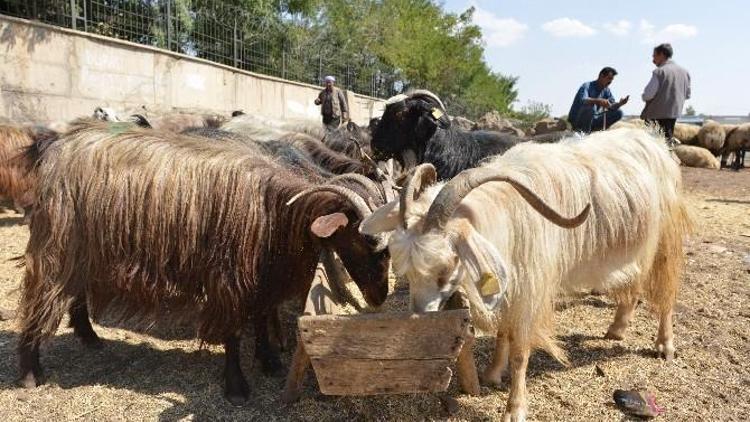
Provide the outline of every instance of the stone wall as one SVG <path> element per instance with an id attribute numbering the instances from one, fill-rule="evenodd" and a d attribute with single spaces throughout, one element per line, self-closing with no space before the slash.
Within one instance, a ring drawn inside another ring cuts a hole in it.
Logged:
<path id="1" fill-rule="evenodd" d="M 108 106 L 119 112 L 156 114 L 174 111 L 219 113 L 228 115 L 233 109 L 273 117 L 319 119 L 319 107 L 313 104 L 320 87 L 252 73 L 180 54 L 128 42 L 0 15 L 0 117 L 18 123 L 36 122 L 41 123 L 65 121 L 84 115 L 91 115 L 96 106 Z M 382 113 L 383 100 L 347 92 L 353 120 L 361 124 Z"/>

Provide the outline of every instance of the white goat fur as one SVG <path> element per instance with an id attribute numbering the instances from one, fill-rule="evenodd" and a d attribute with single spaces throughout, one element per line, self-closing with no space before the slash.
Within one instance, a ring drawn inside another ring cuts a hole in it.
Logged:
<path id="1" fill-rule="evenodd" d="M 668 357 L 672 356 L 671 313 L 680 280 L 683 237 L 690 225 L 681 197 L 681 175 L 678 165 L 671 159 L 660 134 L 640 129 L 623 128 L 593 134 L 581 140 L 572 138 L 553 144 L 523 143 L 485 164 L 524 184 L 562 215 L 575 216 L 590 202 L 592 208 L 587 220 L 579 227 L 572 229 L 558 227 L 533 210 L 508 183 L 488 182 L 474 189 L 464 198 L 446 226 L 445 232 L 421 233 L 427 210 L 444 184 L 428 187 L 407 212 L 408 229 L 399 228 L 392 234 L 389 245 L 394 271 L 409 280 L 413 305 L 424 301 L 418 296 L 435 288 L 436 280 L 450 273 L 454 288 L 461 287 L 468 293 L 479 328 L 485 331 L 494 314 L 487 310 L 476 285 L 486 266 L 505 266 L 503 274 L 497 274 L 506 289 L 504 301 L 494 311 L 498 337 L 498 349 L 489 376 L 498 380 L 508 361 L 508 337 L 512 356 L 514 342 L 529 348 L 542 348 L 562 362 L 566 362 L 565 354 L 552 338 L 553 300 L 560 291 L 586 287 L 612 292 L 618 303 L 625 304 L 624 321 L 616 321 L 609 330 L 612 337 L 621 337 L 640 293 L 644 293 L 668 327 L 660 328 L 657 348 Z M 398 208 L 397 201 L 385 206 L 362 224 L 361 231 L 372 232 L 384 228 L 383 221 L 394 229 L 393 220 Z"/>

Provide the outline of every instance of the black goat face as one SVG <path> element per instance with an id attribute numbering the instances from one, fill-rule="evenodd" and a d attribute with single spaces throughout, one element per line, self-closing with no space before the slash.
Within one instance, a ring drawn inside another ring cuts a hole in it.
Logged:
<path id="1" fill-rule="evenodd" d="M 450 124 L 448 116 L 438 107 L 421 99 L 413 98 L 387 105 L 383 115 L 373 131 L 372 144 L 373 151 L 377 160 L 386 160 L 390 158 L 395 158 L 399 159 L 402 152 L 410 149 L 420 154 L 425 148 L 426 144 L 438 128 L 447 128 Z"/>

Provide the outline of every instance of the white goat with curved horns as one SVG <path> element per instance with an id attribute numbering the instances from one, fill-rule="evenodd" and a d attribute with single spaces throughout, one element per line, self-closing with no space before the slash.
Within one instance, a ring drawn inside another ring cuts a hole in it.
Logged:
<path id="1" fill-rule="evenodd" d="M 560 291 L 588 287 L 612 292 L 619 306 L 606 338 L 621 339 L 642 292 L 653 305 L 660 321 L 655 347 L 667 360 L 674 358 L 672 311 L 681 275 L 683 238 L 690 225 L 680 194 L 682 174 L 658 135 L 645 130 L 625 128 L 592 134 L 583 140 L 570 138 L 559 144 L 521 144 L 479 168 L 465 171 L 449 182 L 426 187 L 436 180 L 434 168 L 428 164 L 417 167 L 398 200 L 383 206 L 361 224 L 360 231 L 370 234 L 392 231 L 389 247 L 395 272 L 409 281 L 412 309 L 418 312 L 435 311 L 460 287 L 468 293 L 478 328 L 498 330 L 494 359 L 483 375 L 486 382 L 499 383 L 510 362 L 511 386 L 504 420 L 524 420 L 527 406 L 525 376 L 530 350 L 540 347 L 565 364 L 568 360 L 552 336 L 553 300 Z"/>

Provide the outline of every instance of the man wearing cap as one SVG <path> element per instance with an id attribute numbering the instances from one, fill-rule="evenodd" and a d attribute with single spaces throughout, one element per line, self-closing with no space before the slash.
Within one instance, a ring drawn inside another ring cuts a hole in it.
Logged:
<path id="1" fill-rule="evenodd" d="M 348 120 L 348 107 L 344 93 L 339 89 L 334 86 L 335 80 L 334 76 L 326 76 L 324 80 L 325 82 L 325 88 L 319 93 L 318 97 L 315 101 L 315 105 L 321 105 L 321 112 L 323 123 L 328 130 L 334 130 L 344 121 Z"/>

